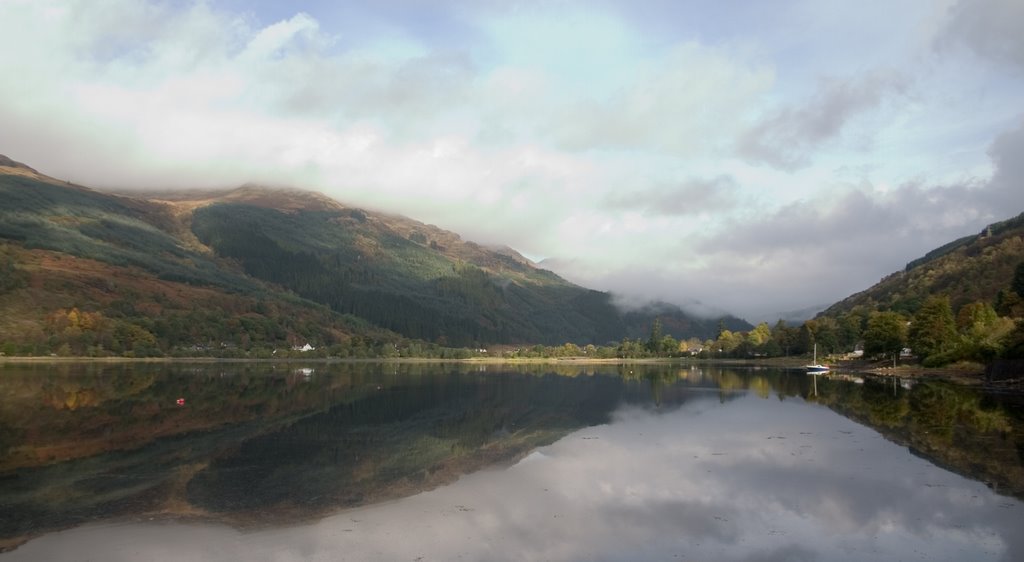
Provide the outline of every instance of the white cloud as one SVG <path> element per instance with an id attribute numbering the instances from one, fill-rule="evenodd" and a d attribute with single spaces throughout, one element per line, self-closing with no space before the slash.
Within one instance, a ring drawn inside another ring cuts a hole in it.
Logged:
<path id="1" fill-rule="evenodd" d="M 710 303 L 750 316 L 762 308 L 749 293 L 784 310 L 840 299 L 920 253 L 996 218 L 1022 209 L 1013 187 L 1016 135 L 992 141 L 1024 113 L 1024 76 L 1002 71 L 1016 62 L 1016 41 L 1004 31 L 1015 4 L 986 2 L 977 14 L 958 4 L 948 13 L 928 2 L 909 2 L 882 14 L 877 9 L 790 1 L 773 10 L 750 9 L 711 19 L 682 5 L 651 3 L 473 5 L 441 2 L 427 19 L 403 16 L 411 7 L 399 1 L 333 13 L 318 4 L 302 4 L 268 19 L 258 10 L 243 14 L 206 2 L 175 4 L 121 0 L 28 2 L 0 0 L 0 152 L 60 178 L 101 187 L 231 186 L 251 181 L 319 189 L 347 202 L 403 214 L 451 229 L 479 242 L 504 243 L 564 265 L 564 273 L 598 288 Z M 786 274 L 812 262 L 826 271 L 846 271 L 849 248 L 871 248 L 881 230 L 909 240 L 860 257 L 858 274 L 814 281 Z M 868 230 L 837 202 L 875 212 L 914 200 L 929 201 L 908 219 L 918 230 L 902 230 L 906 215 L 887 224 L 867 215 Z M 817 250 L 784 233 L 788 216 L 816 225 Z M 848 230 L 829 228 L 819 216 L 839 217 Z M 921 22 L 902 36 L 890 33 L 908 22 Z M 975 52 L 989 56 L 990 65 L 975 65 Z M 894 195 L 873 188 L 896 185 Z"/>
<path id="2" fill-rule="evenodd" d="M 315 38 L 319 26 L 317 22 L 307 14 L 300 12 L 291 18 L 271 25 L 258 31 L 248 43 L 239 58 L 245 60 L 260 61 L 284 56 L 284 51 L 299 38 L 306 37 Z"/>
<path id="3" fill-rule="evenodd" d="M 812 157 L 812 152 L 820 149 L 822 145 L 839 136 L 849 121 L 860 114 L 878 107 L 887 97 L 904 92 L 907 87 L 906 78 L 891 72 L 877 72 L 870 75 L 851 79 L 824 79 L 812 98 L 781 109 L 765 117 L 739 138 L 737 149 L 741 156 L 753 162 L 764 163 L 786 170 L 794 170 L 808 165 Z"/>
<path id="4" fill-rule="evenodd" d="M 773 75 L 770 69 L 748 65 L 731 59 L 730 54 L 692 43 L 676 46 L 663 57 L 642 64 L 637 78 L 619 84 L 619 89 L 605 99 L 580 103 L 566 109 L 561 117 L 553 119 L 552 134 L 561 144 L 571 149 L 592 148 L 644 149 L 670 152 L 679 157 L 693 159 L 712 157 L 723 150 L 757 100 L 772 85 Z"/>

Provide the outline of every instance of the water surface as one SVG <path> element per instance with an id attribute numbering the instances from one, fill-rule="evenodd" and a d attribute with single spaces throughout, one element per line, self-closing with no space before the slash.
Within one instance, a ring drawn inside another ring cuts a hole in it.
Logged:
<path id="1" fill-rule="evenodd" d="M 948 384 L 818 378 L 785 371 L 652 366 L 532 367 L 360 364 L 340 365 L 3 366 L 0 376 L 0 539 L 9 549 L 2 560 L 417 560 L 710 560 L 1023 560 L 1024 436 L 1019 402 Z"/>

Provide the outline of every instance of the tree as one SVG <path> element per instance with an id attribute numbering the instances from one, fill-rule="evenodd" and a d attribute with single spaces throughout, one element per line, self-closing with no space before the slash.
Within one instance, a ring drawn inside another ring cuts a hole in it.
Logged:
<path id="1" fill-rule="evenodd" d="M 772 334 L 767 322 L 762 322 L 753 329 L 747 334 L 747 340 L 753 345 L 758 347 L 762 346 L 770 340 L 772 336 Z"/>
<path id="2" fill-rule="evenodd" d="M 838 319 L 838 342 L 839 346 L 850 351 L 861 341 L 866 322 L 867 314 L 862 306 L 858 306 L 847 313 L 841 315 Z"/>
<path id="3" fill-rule="evenodd" d="M 839 346 L 839 326 L 835 319 L 827 316 L 808 321 L 814 333 L 813 343 L 817 343 L 819 350 L 828 353 L 835 352 Z"/>
<path id="4" fill-rule="evenodd" d="M 725 353 L 731 353 L 742 343 L 743 339 L 742 335 L 738 333 L 734 333 L 727 329 L 720 333 L 718 338 L 715 343 L 716 348 Z"/>
<path id="5" fill-rule="evenodd" d="M 783 350 L 780 346 L 778 342 L 773 338 L 766 343 L 761 347 L 762 351 L 766 356 L 773 357 L 777 357 L 783 355 Z"/>
<path id="6" fill-rule="evenodd" d="M 956 326 L 948 297 L 944 295 L 935 295 L 928 298 L 915 315 L 908 331 L 908 343 L 918 357 L 923 361 L 929 357 L 951 351 L 956 342 Z"/>
<path id="7" fill-rule="evenodd" d="M 628 338 L 624 338 L 617 348 L 617 356 L 621 358 L 637 358 L 646 357 L 648 353 L 646 346 L 639 340 L 631 340 Z"/>
<path id="8" fill-rule="evenodd" d="M 656 353 L 661 356 L 673 356 L 677 354 L 679 342 L 675 338 L 670 335 L 664 335 L 659 344 L 659 348 Z"/>
<path id="9" fill-rule="evenodd" d="M 1003 352 L 1001 356 L 1006 359 L 1024 359 L 1024 320 L 1018 320 L 1014 329 L 1002 339 Z"/>
<path id="10" fill-rule="evenodd" d="M 649 340 L 647 346 L 649 351 L 656 354 L 659 353 L 662 339 L 662 324 L 659 318 L 655 318 L 652 323 Z"/>
<path id="11" fill-rule="evenodd" d="M 1018 297 L 1024 299 L 1024 261 L 1023 261 L 1017 265 L 1011 285 L 1011 289 L 1015 292 Z"/>
<path id="12" fill-rule="evenodd" d="M 964 305 L 957 314 L 956 321 L 957 329 L 961 338 L 960 348 L 957 355 L 961 358 L 984 362 L 988 362 L 1000 354 L 1003 348 L 1003 340 L 1014 328 L 1014 323 L 1012 319 L 998 316 L 994 309 L 990 304 L 982 302 L 975 302 Z"/>
<path id="13" fill-rule="evenodd" d="M 772 331 L 772 338 L 787 357 L 794 346 L 799 335 L 799 329 L 787 326 L 784 320 L 779 319 Z"/>
<path id="14" fill-rule="evenodd" d="M 864 334 L 864 341 L 865 353 L 869 355 L 881 355 L 897 357 L 899 353 L 904 347 L 906 338 L 906 321 L 900 314 L 890 311 L 885 312 L 875 312 L 869 317 L 867 327 Z"/>
<path id="15" fill-rule="evenodd" d="M 981 302 L 974 302 L 963 305 L 956 316 L 956 326 L 958 331 L 965 336 L 969 336 L 972 332 L 981 331 L 986 327 L 997 322 L 998 316 L 993 307 L 987 303 Z"/>
<path id="16" fill-rule="evenodd" d="M 794 342 L 794 352 L 798 354 L 810 353 L 813 349 L 816 342 L 815 335 L 816 323 L 812 320 L 804 322 L 797 330 L 797 336 Z"/>

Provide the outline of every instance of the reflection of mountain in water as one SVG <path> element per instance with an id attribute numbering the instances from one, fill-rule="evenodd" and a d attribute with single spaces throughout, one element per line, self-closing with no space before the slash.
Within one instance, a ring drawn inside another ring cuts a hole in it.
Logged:
<path id="1" fill-rule="evenodd" d="M 612 412 L 625 403 L 666 412 L 699 396 L 724 402 L 751 393 L 765 399 L 799 397 L 822 403 L 951 470 L 989 483 L 1001 493 L 1024 496 L 1024 434 L 1020 405 L 987 397 L 976 389 L 931 382 L 905 388 L 869 379 L 865 384 L 819 378 L 815 397 L 809 376 L 788 371 L 679 368 L 665 365 L 603 366 L 461 366 L 367 363 L 293 368 L 263 365 L 148 366 L 142 365 L 0 367 L 0 517 L 0 547 L 10 547 L 42 532 L 111 517 L 171 516 L 210 519 L 238 525 L 267 525 L 318 517 L 337 509 L 415 494 L 488 466 L 507 464 L 582 427 L 610 422 Z"/>
<path id="2" fill-rule="evenodd" d="M 508 463 L 583 426 L 604 423 L 621 402 L 670 406 L 683 403 L 699 384 L 715 389 L 714 382 L 681 383 L 679 371 L 663 368 L 629 372 L 616 367 L 575 367 L 557 376 L 544 366 L 520 368 L 423 365 L 363 364 L 296 369 L 273 366 L 205 366 L 118 366 L 4 367 L 0 393 L 11 398 L 0 405 L 0 539 L 12 545 L 41 532 L 102 518 L 145 514 L 214 518 L 242 524 L 266 524 L 312 517 L 335 509 L 413 494 L 490 465 Z"/>
<path id="3" fill-rule="evenodd" d="M 316 511 L 406 495 L 450 481 L 460 474 L 517 458 L 580 427 L 605 422 L 623 393 L 623 382 L 617 378 L 601 377 L 576 379 L 554 376 L 501 375 L 484 377 L 455 373 L 441 376 L 409 378 L 401 377 L 362 399 L 334 407 L 246 441 L 231 453 L 218 457 L 189 481 L 187 498 L 192 504 L 213 512 L 241 512 L 299 505 L 305 510 Z"/>

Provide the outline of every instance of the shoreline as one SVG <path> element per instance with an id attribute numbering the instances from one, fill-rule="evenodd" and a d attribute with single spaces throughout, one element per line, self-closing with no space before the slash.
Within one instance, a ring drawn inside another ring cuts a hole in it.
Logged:
<path id="1" fill-rule="evenodd" d="M 13 364 L 290 364 L 298 363 L 311 364 L 355 364 L 376 363 L 399 364 L 462 364 L 503 365 L 702 365 L 769 367 L 784 369 L 801 369 L 807 364 L 807 357 L 791 357 L 748 359 L 722 359 L 676 358 L 606 358 L 572 357 L 526 358 L 478 357 L 460 359 L 442 358 L 352 358 L 324 357 L 243 358 L 189 357 L 98 357 L 76 356 L 63 357 L 43 356 L 0 356 L 0 365 Z M 831 364 L 835 372 L 914 378 L 940 378 L 970 384 L 984 383 L 984 364 L 966 364 L 928 368 L 913 364 L 903 364 L 896 367 L 884 366 L 878 362 L 856 361 L 838 361 Z"/>
<path id="2" fill-rule="evenodd" d="M 382 358 L 296 357 L 270 358 L 167 357 L 150 357 L 144 358 L 111 356 L 106 357 L 73 356 L 61 357 L 39 356 L 0 356 L 0 364 L 24 364 L 123 363 L 321 363 L 425 363 L 510 364 L 567 364 L 590 365 L 625 364 L 663 364 L 761 366 L 784 368 L 802 368 L 806 363 L 805 358 L 743 359 L 705 359 L 660 357 L 654 358 L 600 358 L 578 357 L 523 358 L 479 357 L 457 359 L 453 358 L 422 358 L 414 357 Z"/>

